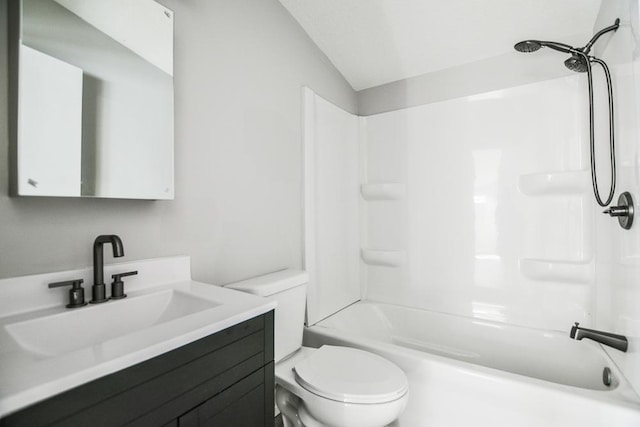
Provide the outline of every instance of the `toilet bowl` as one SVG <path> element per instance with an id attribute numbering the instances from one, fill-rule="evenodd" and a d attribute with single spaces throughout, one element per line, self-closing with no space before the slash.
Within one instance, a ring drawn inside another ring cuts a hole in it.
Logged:
<path id="1" fill-rule="evenodd" d="M 299 426 L 311 427 L 322 426 L 378 427 L 385 426 L 397 419 L 406 405 L 408 398 L 408 383 L 404 372 L 393 363 L 377 355 L 357 349 L 325 345 L 318 349 L 303 347 L 291 357 L 276 364 L 275 371 L 277 388 L 276 395 L 277 404 L 283 415 L 286 427 Z"/>
<path id="2" fill-rule="evenodd" d="M 398 418 L 406 405 L 408 398 L 408 381 L 405 374 L 398 366 L 378 355 L 354 348 L 326 345 L 316 349 L 302 346 L 302 340 L 308 276 L 304 271 L 285 270 L 225 286 L 230 288 L 258 295 L 277 302 L 274 325 L 275 354 L 276 403 L 283 416 L 285 427 L 384 427 Z"/>

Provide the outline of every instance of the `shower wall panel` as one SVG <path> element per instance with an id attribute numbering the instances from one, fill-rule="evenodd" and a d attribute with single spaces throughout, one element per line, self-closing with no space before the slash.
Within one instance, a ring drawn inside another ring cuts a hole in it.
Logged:
<path id="1" fill-rule="evenodd" d="M 362 273 L 366 278 L 365 296 L 369 299 L 444 312 L 529 326 L 565 330 L 575 321 L 588 321 L 593 312 L 594 270 L 594 223 L 588 171 L 588 133 L 585 100 L 586 86 L 582 76 L 571 76 L 367 117 L 365 129 L 366 153 L 364 160 L 366 179 L 362 191 L 365 202 L 365 232 L 362 238 Z M 370 189 L 396 188 L 392 195 L 372 197 Z"/>
<path id="2" fill-rule="evenodd" d="M 313 324 L 360 299 L 359 253 L 360 245 L 360 204 L 358 196 L 360 179 L 359 164 L 360 153 L 359 138 L 359 118 L 345 111 L 316 95 L 306 87 L 303 92 L 305 124 L 304 128 L 305 204 L 305 246 L 304 263 L 309 275 L 307 306 L 307 324 Z"/>

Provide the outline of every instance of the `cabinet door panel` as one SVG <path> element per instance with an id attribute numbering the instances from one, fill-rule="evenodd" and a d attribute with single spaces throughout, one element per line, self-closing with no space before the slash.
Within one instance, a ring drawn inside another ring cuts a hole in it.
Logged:
<path id="1" fill-rule="evenodd" d="M 216 426 L 253 427 L 272 425 L 273 417 L 269 420 L 265 420 L 265 405 L 270 404 L 265 399 L 265 388 L 271 386 L 264 383 L 267 369 L 262 368 L 226 390 L 210 399 L 183 416 L 179 418 L 179 427 Z"/>

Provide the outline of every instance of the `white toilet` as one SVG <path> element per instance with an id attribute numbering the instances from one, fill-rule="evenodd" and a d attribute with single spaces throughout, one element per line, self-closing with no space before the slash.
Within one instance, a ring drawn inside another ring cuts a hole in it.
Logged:
<path id="1" fill-rule="evenodd" d="M 408 397 L 408 381 L 403 371 L 393 363 L 377 355 L 359 349 L 325 345 L 318 349 L 302 347 L 302 336 L 305 314 L 307 274 L 300 271 L 285 270 L 232 284 L 226 286 L 277 301 L 278 305 L 275 312 L 275 354 L 276 402 L 283 416 L 285 427 L 296 426 L 317 427 L 322 426 L 347 427 L 383 427 L 397 419 L 406 405 Z"/>

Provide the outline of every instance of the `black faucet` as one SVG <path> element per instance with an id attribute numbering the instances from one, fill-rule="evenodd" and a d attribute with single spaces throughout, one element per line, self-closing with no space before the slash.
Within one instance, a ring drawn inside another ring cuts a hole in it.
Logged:
<path id="1" fill-rule="evenodd" d="M 120 257 L 124 256 L 123 244 L 120 238 L 116 235 L 100 235 L 95 239 L 93 247 L 94 280 L 92 288 L 92 299 L 90 302 L 94 304 L 108 301 L 106 294 L 106 287 L 104 283 L 104 278 L 103 269 L 104 265 L 103 252 L 103 245 L 106 243 L 111 243 L 114 257 Z"/>
<path id="2" fill-rule="evenodd" d="M 580 328 L 578 321 L 571 329 L 570 336 L 572 339 L 581 340 L 587 338 L 608 346 L 612 347 L 621 351 L 626 352 L 628 348 L 628 341 L 625 336 L 586 328 Z"/>

